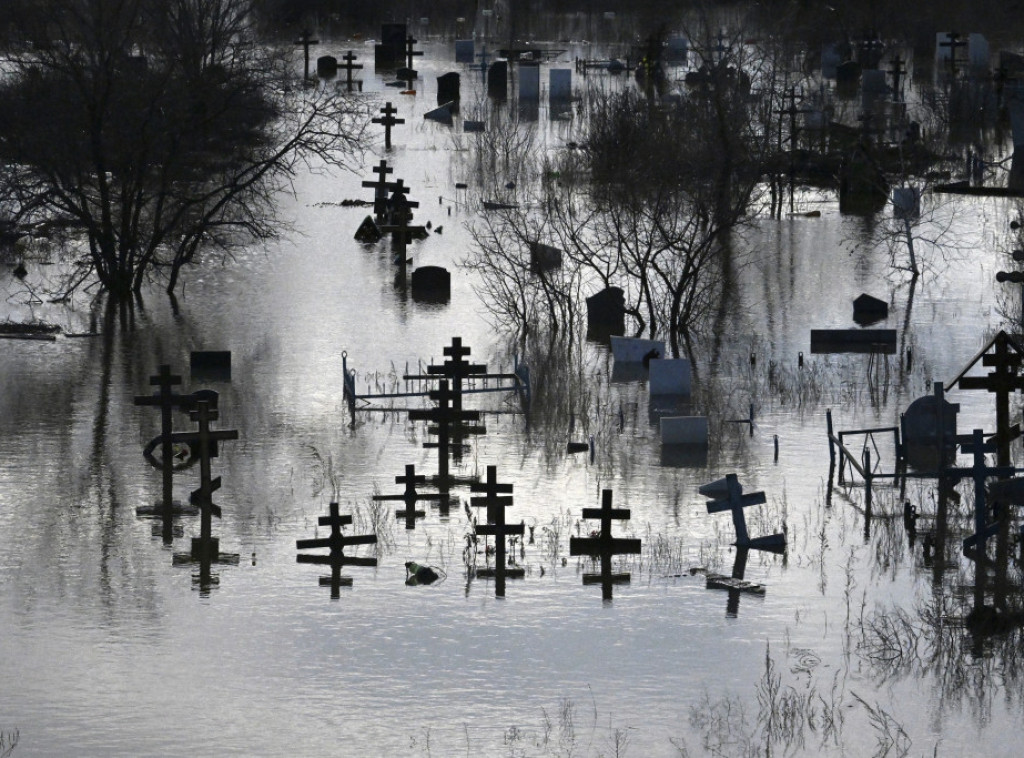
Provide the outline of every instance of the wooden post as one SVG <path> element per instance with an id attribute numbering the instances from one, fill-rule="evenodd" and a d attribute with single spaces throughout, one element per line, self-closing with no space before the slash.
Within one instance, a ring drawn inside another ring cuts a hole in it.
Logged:
<path id="1" fill-rule="evenodd" d="M 585 538 L 570 537 L 570 555 L 575 556 L 586 555 L 601 559 L 600 574 L 584 574 L 583 580 L 584 584 L 601 583 L 603 600 L 610 601 L 612 597 L 612 585 L 619 583 L 628 583 L 631 575 L 627 572 L 616 574 L 612 572 L 612 557 L 617 554 L 639 554 L 641 550 L 641 540 L 634 538 L 612 538 L 612 520 L 630 520 L 630 509 L 612 507 L 613 491 L 607 489 L 602 491 L 602 508 L 584 508 L 581 515 L 585 519 L 600 519 L 601 526 L 598 536 Z"/>

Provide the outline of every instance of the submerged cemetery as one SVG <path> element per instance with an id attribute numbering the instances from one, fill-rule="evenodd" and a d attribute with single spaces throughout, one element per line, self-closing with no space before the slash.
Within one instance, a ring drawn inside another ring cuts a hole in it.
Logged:
<path id="1" fill-rule="evenodd" d="M 655 8 L 521 8 L 518 3 L 341 10 L 328 3 L 181 2 L 80 27 L 106 0 L 73 15 L 42 1 L 0 10 L 6 58 L 0 95 L 0 285 L 4 293 L 0 331 L 0 756 L 81 754 L 652 756 L 1014 756 L 1022 713 L 1024 306 L 1024 191 L 1015 150 L 1024 143 L 1024 59 L 1010 14 L 931 7 L 910 18 L 862 9 L 687 5 L 671 20 Z M 186 10 L 223 10 L 209 28 Z M 209 34 L 209 54 L 186 43 Z"/>

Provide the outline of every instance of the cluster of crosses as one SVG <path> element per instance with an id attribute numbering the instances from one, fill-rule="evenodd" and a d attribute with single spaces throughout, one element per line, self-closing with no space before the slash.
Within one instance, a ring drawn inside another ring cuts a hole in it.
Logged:
<path id="1" fill-rule="evenodd" d="M 158 388 L 154 394 L 134 397 L 134 405 L 158 407 L 161 412 L 161 433 L 147 447 L 144 454 L 148 461 L 162 471 L 162 498 L 154 507 L 137 509 L 140 515 L 161 517 L 163 541 L 169 545 L 173 540 L 173 518 L 198 510 L 200 517 L 200 536 L 192 539 L 190 552 L 173 556 L 175 565 L 199 564 L 199 573 L 195 578 L 200 590 L 205 593 L 218 581 L 212 572 L 212 564 L 237 564 L 239 555 L 220 553 L 218 539 L 212 535 L 212 517 L 221 517 L 221 509 L 213 501 L 213 493 L 221 487 L 221 477 L 212 478 L 211 459 L 218 456 L 218 442 L 238 439 L 238 430 L 213 430 L 210 424 L 218 419 L 217 392 L 202 390 L 189 394 L 178 394 L 172 389 L 182 383 L 182 376 L 173 374 L 169 365 L 159 366 L 158 373 L 150 378 L 150 384 Z M 191 493 L 188 506 L 184 506 L 173 499 L 173 474 L 197 462 L 200 468 L 200 487 Z M 173 428 L 174 410 L 186 413 L 198 428 L 192 431 L 175 432 Z M 152 453 L 159 446 L 159 459 Z"/>
<path id="2" fill-rule="evenodd" d="M 476 576 L 495 579 L 495 596 L 504 597 L 507 579 L 523 578 L 525 572 L 511 563 L 507 550 L 507 538 L 522 538 L 526 525 L 507 522 L 506 509 L 513 505 L 513 484 L 499 482 L 496 466 L 487 466 L 485 481 L 461 479 L 451 474 L 449 459 L 460 454 L 467 436 L 485 434 L 485 428 L 477 423 L 481 413 L 463 408 L 463 400 L 470 380 L 507 379 L 506 374 L 489 374 L 485 364 L 470 363 L 467 359 L 471 350 L 457 336 L 443 350 L 446 357 L 442 365 L 428 365 L 425 374 L 406 374 L 404 380 L 437 381 L 437 388 L 425 393 L 435 403 L 429 409 L 408 411 L 410 419 L 428 421 L 428 434 L 437 438 L 437 442 L 425 442 L 424 446 L 438 450 L 438 473 L 431 477 L 417 473 L 414 464 L 406 465 L 404 475 L 395 476 L 395 483 L 405 486 L 400 494 L 373 495 L 376 501 L 400 501 L 405 507 L 396 511 L 396 518 L 403 520 L 407 530 L 415 529 L 418 520 L 426 517 L 426 511 L 418 506 L 421 501 L 437 501 L 443 517 L 448 515 L 452 486 L 467 483 L 475 495 L 469 500 L 472 506 L 484 509 L 485 517 L 482 523 L 473 518 L 472 543 L 480 536 L 495 538 L 494 565 L 476 569 Z M 605 600 L 612 598 L 612 584 L 629 581 L 629 573 L 612 573 L 611 560 L 615 554 L 639 554 L 641 547 L 639 539 L 616 539 L 612 537 L 611 524 L 613 520 L 628 520 L 629 510 L 611 508 L 612 491 L 606 489 L 601 509 L 584 509 L 583 518 L 601 520 L 601 529 L 592 537 L 570 539 L 570 553 L 575 556 L 589 556 L 600 561 L 600 573 L 583 575 L 584 584 L 601 583 Z M 298 540 L 297 549 L 330 547 L 328 556 L 299 556 L 299 561 L 331 564 L 334 573 L 320 581 L 331 586 L 336 596 L 337 588 L 351 583 L 340 576 L 341 566 L 348 564 L 367 565 L 344 555 L 344 545 L 373 543 L 374 535 L 346 537 L 339 532 L 342 525 L 351 523 L 351 516 L 339 516 L 336 504 L 331 504 L 331 515 L 321 518 L 320 523 L 332 527 L 331 539 Z M 437 493 L 425 493 L 419 489 L 428 485 L 436 487 Z"/>

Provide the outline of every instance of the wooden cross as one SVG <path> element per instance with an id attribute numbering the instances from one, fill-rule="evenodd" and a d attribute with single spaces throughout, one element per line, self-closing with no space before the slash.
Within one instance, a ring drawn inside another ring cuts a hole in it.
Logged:
<path id="1" fill-rule="evenodd" d="M 375 117 L 371 119 L 371 123 L 382 124 L 385 128 L 385 147 L 390 150 L 392 146 L 391 139 L 391 130 L 392 126 L 405 123 L 404 119 L 394 118 L 398 112 L 397 108 L 393 107 L 391 102 L 387 101 L 385 106 L 379 111 L 384 115 L 380 117 Z"/>
<path id="2" fill-rule="evenodd" d="M 177 441 L 191 442 L 197 440 L 200 466 L 200 487 L 191 493 L 190 502 L 200 508 L 201 520 L 201 537 L 192 541 L 194 555 L 197 559 L 209 557 L 212 551 L 216 555 L 217 546 L 216 541 L 212 540 L 212 516 L 221 517 L 221 509 L 213 503 L 212 494 L 221 487 L 221 477 L 211 478 L 210 462 L 214 444 L 219 440 L 238 440 L 238 430 L 227 430 L 211 431 L 210 422 L 217 420 L 219 413 L 208 400 L 199 400 L 190 412 L 190 418 L 200 426 L 197 433 L 179 433 L 171 436 Z"/>
<path id="3" fill-rule="evenodd" d="M 173 430 L 172 414 L 174 410 L 190 403 L 190 397 L 177 394 L 172 391 L 173 386 L 182 384 L 182 377 L 171 373 L 170 365 L 164 364 L 158 368 L 158 374 L 150 377 L 149 384 L 160 389 L 152 395 L 138 396 L 134 397 L 134 406 L 159 406 L 161 413 L 161 457 L 160 466 L 162 474 L 162 500 L 160 507 L 164 514 L 165 527 L 169 528 L 169 520 L 173 506 L 173 443 L 171 437 Z M 165 542 L 169 535 L 165 533 Z"/>
<path id="4" fill-rule="evenodd" d="M 424 55 L 423 51 L 414 51 L 412 47 L 418 42 L 410 33 L 405 41 L 405 55 L 408 69 L 412 69 L 413 61 L 413 57 L 418 56 L 422 56 Z"/>
<path id="5" fill-rule="evenodd" d="M 958 380 L 959 387 L 964 390 L 985 390 L 996 395 L 996 438 L 998 442 L 997 461 L 999 466 L 1008 466 L 1010 462 L 1010 442 L 1021 434 L 1019 427 L 1011 427 L 1009 419 L 1009 399 L 1010 393 L 1024 390 L 1024 378 L 1018 373 L 1024 360 L 1024 354 L 1005 331 L 1000 331 L 985 349 L 980 357 L 983 365 L 992 367 L 993 371 L 984 377 L 973 377 L 961 376 Z M 986 352 L 994 347 L 995 353 Z M 969 366 L 977 362 L 977 356 Z"/>
<path id="6" fill-rule="evenodd" d="M 354 62 L 357 58 L 350 49 L 341 59 L 346 62 L 339 67 L 345 69 L 346 73 L 347 91 L 352 92 L 353 77 L 352 79 L 353 70 L 363 68 L 363 64 L 355 64 Z"/>
<path id="7" fill-rule="evenodd" d="M 950 73 L 955 76 L 957 69 L 956 61 L 957 55 L 957 48 L 966 47 L 968 43 L 960 38 L 960 34 L 956 32 L 947 32 L 947 41 L 938 43 L 940 47 L 948 47 L 950 50 Z"/>
<path id="8" fill-rule="evenodd" d="M 521 578 L 525 573 L 523 569 L 511 568 L 507 567 L 506 537 L 510 535 L 524 536 L 525 527 L 523 523 L 510 525 L 506 523 L 506 508 L 512 505 L 512 496 L 499 497 L 497 492 L 512 492 L 512 484 L 498 484 L 495 466 L 488 466 L 487 481 L 480 490 L 473 484 L 473 490 L 489 492 L 486 498 L 472 498 L 475 505 L 483 504 L 487 506 L 487 524 L 476 526 L 477 535 L 495 536 L 495 565 L 493 570 L 486 569 L 478 570 L 476 575 L 482 577 L 493 576 L 495 580 L 495 595 L 502 598 L 505 594 L 505 578 Z M 477 503 L 483 499 L 486 503 Z"/>
<path id="9" fill-rule="evenodd" d="M 377 566 L 377 559 L 344 556 L 344 549 L 347 545 L 374 544 L 378 541 L 375 534 L 347 536 L 342 534 L 341 528 L 352 523 L 351 514 L 340 515 L 338 503 L 332 502 L 329 506 L 329 516 L 320 516 L 317 523 L 321 526 L 330 526 L 331 532 L 329 537 L 297 540 L 295 545 L 297 550 L 327 547 L 330 549 L 328 556 L 303 554 L 297 555 L 297 563 L 329 564 L 332 569 L 331 577 L 321 577 L 319 581 L 320 586 L 330 586 L 332 590 L 332 599 L 338 599 L 340 586 L 351 586 L 352 582 L 351 578 L 341 576 L 340 571 L 344 565 Z"/>
<path id="10" fill-rule="evenodd" d="M 907 73 L 905 65 L 900 55 L 897 54 L 892 61 L 891 65 L 892 67 L 888 73 L 892 76 L 893 82 L 893 102 L 900 102 L 901 85 L 903 76 Z"/>
<path id="11" fill-rule="evenodd" d="M 513 504 L 513 485 L 509 483 L 497 483 L 496 466 L 490 464 L 487 468 L 486 480 L 482 482 L 475 482 L 471 484 L 471 491 L 485 493 L 482 497 L 471 497 L 471 505 L 475 507 L 486 507 L 486 522 L 493 522 L 497 520 L 499 511 Z"/>
<path id="12" fill-rule="evenodd" d="M 393 168 L 388 167 L 387 161 L 382 159 L 378 165 L 372 169 L 372 173 L 378 174 L 378 179 L 374 181 L 366 180 L 362 182 L 362 187 L 367 187 L 374 188 L 375 192 L 374 199 L 374 207 L 375 219 L 378 223 L 382 223 L 385 219 L 387 212 L 388 204 L 387 191 L 392 188 L 393 184 L 387 181 L 386 176 L 394 172 Z"/>
<path id="13" fill-rule="evenodd" d="M 784 534 L 774 534 L 751 539 L 748 533 L 743 509 L 750 506 L 767 503 L 764 492 L 756 492 L 745 495 L 736 475 L 731 473 L 724 479 L 699 488 L 700 493 L 709 497 L 724 494 L 724 498 L 711 500 L 707 504 L 708 514 L 726 511 L 731 511 L 736 535 L 735 546 L 774 551 L 779 551 L 785 547 L 786 539 Z"/>
<path id="14" fill-rule="evenodd" d="M 429 392 L 428 396 L 439 404 L 430 410 L 410 411 L 409 416 L 410 420 L 426 420 L 434 423 L 437 427 L 427 430 L 437 434 L 438 439 L 437 443 L 425 443 L 423 447 L 437 447 L 439 455 L 439 473 L 436 481 L 443 483 L 450 481 L 448 462 L 452 428 L 452 424 L 478 420 L 480 414 L 475 411 L 455 410 L 451 407 L 452 395 L 447 380 L 441 380 L 438 389 Z"/>
<path id="15" fill-rule="evenodd" d="M 411 209 L 419 205 L 418 201 L 409 201 L 404 194 L 410 190 L 404 186 L 400 178 L 393 186 L 393 193 L 388 203 L 388 211 L 389 219 L 387 223 L 379 225 L 379 229 L 383 232 L 390 232 L 392 236 L 392 243 L 395 250 L 395 261 L 399 268 L 398 278 L 400 285 L 404 287 L 407 276 L 407 245 L 412 241 L 414 233 L 422 231 L 425 227 L 419 226 L 410 226 L 409 222 L 413 216 Z"/>
<path id="16" fill-rule="evenodd" d="M 310 61 L 309 50 L 310 46 L 319 44 L 319 40 L 313 39 L 312 34 L 309 30 L 304 30 L 297 41 L 294 43 L 298 46 L 302 46 L 304 50 L 304 80 L 309 80 L 309 65 Z"/>
<path id="17" fill-rule="evenodd" d="M 481 72 L 482 78 L 486 78 L 487 70 L 487 65 L 490 55 L 484 46 L 479 53 L 477 53 L 475 57 L 480 58 L 480 63 L 478 64 Z"/>
<path id="18" fill-rule="evenodd" d="M 396 518 L 405 518 L 405 529 L 410 530 L 415 529 L 416 519 L 425 517 L 425 511 L 414 508 L 418 500 L 448 500 L 448 493 L 426 494 L 419 494 L 416 489 L 417 485 L 426 483 L 425 475 L 415 475 L 415 465 L 407 464 L 405 468 L 405 476 L 395 476 L 395 484 L 405 484 L 404 494 L 394 495 L 374 495 L 372 499 L 378 501 L 399 500 L 405 503 L 406 509 L 396 511 Z"/>
<path id="19" fill-rule="evenodd" d="M 985 482 L 989 477 L 1008 477 L 1014 475 L 1015 469 L 1011 466 L 998 465 L 994 467 L 985 466 L 985 452 L 995 452 L 997 448 L 991 441 L 986 441 L 982 429 L 975 429 L 970 436 L 957 436 L 962 452 L 974 455 L 973 465 L 968 468 L 957 468 L 951 467 L 942 469 L 942 474 L 953 479 L 972 478 L 975 485 L 975 533 L 964 540 L 963 545 L 964 555 L 975 558 L 980 564 L 984 559 L 987 539 L 998 531 L 998 523 L 989 524 Z"/>
<path id="20" fill-rule="evenodd" d="M 487 368 L 485 364 L 470 364 L 465 359 L 471 352 L 470 348 L 462 345 L 461 337 L 453 337 L 451 345 L 443 348 L 443 354 L 448 357 L 441 366 L 432 365 L 427 367 L 427 373 L 433 375 L 440 375 L 450 380 L 454 396 L 453 407 L 461 411 L 462 405 L 463 380 L 475 376 L 486 374 Z"/>
<path id="21" fill-rule="evenodd" d="M 570 555 L 577 556 L 584 555 L 601 558 L 601 570 L 599 574 L 584 574 L 583 580 L 584 584 L 602 583 L 602 595 L 604 600 L 612 600 L 612 585 L 622 583 L 629 583 L 630 573 L 613 573 L 611 564 L 613 555 L 620 554 L 639 554 L 641 550 L 641 540 L 634 538 L 612 538 L 612 520 L 630 520 L 630 509 L 612 507 L 613 491 L 607 489 L 602 491 L 602 508 L 583 508 L 582 515 L 584 519 L 600 519 L 601 527 L 598 536 L 585 538 L 570 537 Z"/>

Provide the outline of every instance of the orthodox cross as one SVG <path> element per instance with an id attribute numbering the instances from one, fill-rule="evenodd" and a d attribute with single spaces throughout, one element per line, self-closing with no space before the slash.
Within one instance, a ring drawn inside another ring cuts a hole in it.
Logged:
<path id="1" fill-rule="evenodd" d="M 182 377 L 171 373 L 170 365 L 164 364 L 159 367 L 157 374 L 149 378 L 150 386 L 156 386 L 160 389 L 152 395 L 136 396 L 133 403 L 137 406 L 159 406 L 161 413 L 161 429 L 160 442 L 161 446 L 162 500 L 160 507 L 165 518 L 165 526 L 169 523 L 172 507 L 173 483 L 172 483 L 174 459 L 172 438 L 173 426 L 172 414 L 175 409 L 188 405 L 191 401 L 191 396 L 177 394 L 172 391 L 173 386 L 182 384 Z"/>
<path id="2" fill-rule="evenodd" d="M 384 115 L 380 117 L 375 117 L 371 119 L 371 123 L 382 124 L 385 128 L 385 145 L 386 149 L 390 150 L 392 146 L 391 139 L 391 130 L 392 126 L 405 123 L 404 119 L 394 117 L 399 111 L 394 107 L 390 101 L 387 101 L 385 106 L 379 111 Z"/>
<path id="3" fill-rule="evenodd" d="M 785 547 L 786 539 L 784 534 L 776 534 L 753 538 L 749 537 L 743 509 L 747 507 L 766 503 L 765 492 L 755 492 L 744 495 L 736 474 L 728 474 L 724 480 L 720 480 L 699 488 L 699 492 L 705 496 L 712 497 L 725 494 L 724 498 L 710 500 L 707 504 L 708 514 L 726 511 L 731 512 L 736 535 L 735 546 L 778 551 Z"/>
<path id="4" fill-rule="evenodd" d="M 425 443 L 423 447 L 437 447 L 439 455 L 439 473 L 436 481 L 443 484 L 450 480 L 448 463 L 452 426 L 467 421 L 479 420 L 479 413 L 475 411 L 455 411 L 451 405 L 453 397 L 447 380 L 441 380 L 438 389 L 428 392 L 429 398 L 437 402 L 437 406 L 431 409 L 410 411 L 409 416 L 410 420 L 425 420 L 433 423 L 437 426 L 428 428 L 429 432 L 438 436 L 437 443 Z"/>
<path id="5" fill-rule="evenodd" d="M 393 188 L 393 183 L 388 182 L 386 178 L 388 174 L 394 173 L 394 169 L 389 167 L 386 160 L 382 159 L 378 165 L 372 169 L 372 172 L 378 175 L 378 179 L 374 181 L 366 180 L 362 181 L 362 186 L 375 189 L 374 200 L 374 209 L 375 219 L 378 224 L 385 222 L 388 206 L 387 190 Z"/>
<path id="6" fill-rule="evenodd" d="M 317 555 L 301 554 L 297 555 L 297 562 L 302 563 L 329 564 L 332 569 L 331 577 L 321 577 L 319 581 L 320 586 L 330 586 L 332 591 L 331 597 L 336 600 L 339 596 L 339 587 L 352 585 L 351 578 L 341 576 L 340 571 L 344 565 L 377 566 L 377 558 L 364 558 L 344 556 L 344 549 L 347 545 L 374 544 L 378 541 L 375 534 L 347 536 L 342 534 L 341 528 L 352 523 L 351 514 L 340 515 L 338 503 L 332 502 L 329 506 L 329 516 L 320 516 L 317 523 L 321 526 L 330 526 L 330 537 L 296 540 L 296 550 L 329 547 L 329 555 Z"/>
<path id="7" fill-rule="evenodd" d="M 350 49 L 342 58 L 346 62 L 339 67 L 345 69 L 346 73 L 347 91 L 352 92 L 353 77 L 353 70 L 363 68 L 363 64 L 355 64 L 354 62 L 357 58 Z"/>
<path id="8" fill-rule="evenodd" d="M 601 570 L 599 574 L 584 574 L 583 584 L 601 583 L 603 600 L 612 600 L 612 585 L 620 583 L 629 583 L 630 573 L 613 573 L 611 565 L 613 554 L 639 554 L 641 550 L 641 540 L 634 538 L 612 538 L 612 520 L 630 520 L 630 509 L 612 507 L 613 490 L 602 490 L 602 508 L 583 508 L 582 515 L 584 519 L 599 519 L 601 523 L 599 534 L 595 537 L 582 538 L 570 537 L 570 555 L 577 556 L 584 555 L 601 558 Z"/>
<path id="9" fill-rule="evenodd" d="M 424 55 L 423 51 L 414 51 L 413 48 L 418 41 L 410 34 L 405 41 L 405 55 L 408 69 L 412 69 L 413 63 L 413 57 L 418 56 L 422 56 Z"/>
<path id="10" fill-rule="evenodd" d="M 948 47 L 950 55 L 950 73 L 955 76 L 957 69 L 956 59 L 957 57 L 957 49 L 961 47 L 966 47 L 968 43 L 961 39 L 961 35 L 956 32 L 948 32 L 946 41 L 939 43 L 939 47 Z"/>
<path id="11" fill-rule="evenodd" d="M 506 537 L 512 535 L 522 536 L 525 531 L 524 523 L 507 525 L 505 508 L 512 505 L 512 496 L 500 497 L 497 492 L 511 492 L 513 485 L 497 483 L 496 466 L 488 466 L 487 481 L 485 485 L 490 490 L 479 490 L 474 486 L 474 491 L 488 491 L 488 496 L 478 500 L 487 500 L 487 523 L 476 527 L 477 535 L 495 536 L 495 564 L 494 569 L 477 570 L 477 576 L 495 576 L 495 595 L 502 598 L 505 594 L 505 578 L 518 578 L 524 575 L 523 569 L 509 568 L 507 564 Z"/>
<path id="12" fill-rule="evenodd" d="M 416 503 L 420 500 L 447 500 L 448 493 L 422 494 L 417 492 L 417 485 L 426 483 L 425 475 L 415 475 L 415 465 L 407 464 L 405 468 L 405 475 L 395 476 L 395 484 L 405 484 L 404 494 L 392 495 L 374 495 L 372 499 L 378 501 L 398 500 L 404 502 L 406 509 L 396 511 L 396 518 L 405 518 L 405 529 L 414 530 L 417 518 L 425 518 L 425 511 L 416 509 Z"/>

